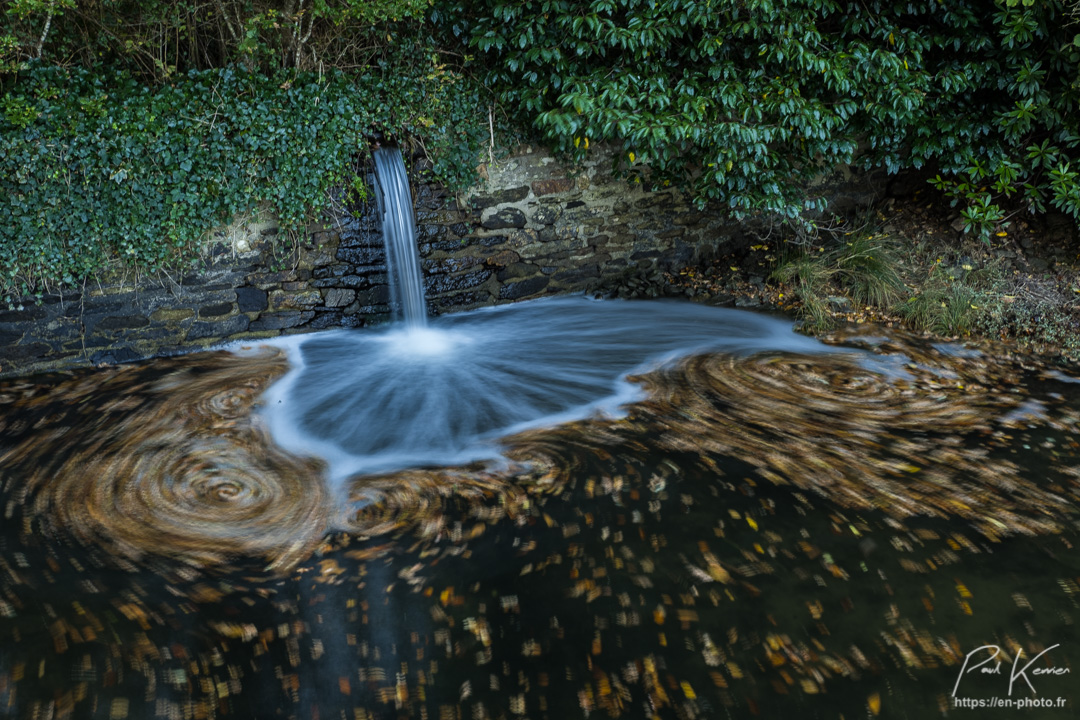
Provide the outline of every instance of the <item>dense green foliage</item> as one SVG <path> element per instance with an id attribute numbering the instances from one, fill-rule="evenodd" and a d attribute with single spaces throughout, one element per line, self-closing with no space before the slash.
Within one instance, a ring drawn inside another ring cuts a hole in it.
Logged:
<path id="1" fill-rule="evenodd" d="M 332 185 L 346 184 L 371 132 L 416 140 L 434 162 L 435 176 L 457 187 L 472 177 L 492 104 L 478 88 L 493 90 L 501 116 L 580 159 L 603 143 L 616 148 L 616 170 L 651 184 L 678 183 L 702 202 L 718 200 L 737 215 L 766 214 L 799 221 L 824 204 L 807 189 L 809 179 L 842 162 L 889 169 L 928 168 L 937 187 L 961 207 L 968 229 L 986 238 L 1005 227 L 1013 212 L 1060 210 L 1080 221 L 1080 39 L 1069 17 L 1080 14 L 1079 0 L 865 0 L 452 0 L 0 0 L 0 290 L 39 291 L 43 282 L 78 280 L 117 256 L 151 269 L 186 256 L 208 228 L 266 201 L 292 226 L 327 207 Z"/>
<path id="2" fill-rule="evenodd" d="M 937 185 L 963 203 L 969 227 L 989 234 L 1019 202 L 1038 212 L 1053 207 L 1080 219 L 1080 110 L 1080 51 L 1060 0 L 996 3 L 985 0 L 839 2 L 835 0 L 467 0 L 437 5 L 436 19 L 482 54 L 486 82 L 499 90 L 502 103 L 559 148 L 581 155 L 599 141 L 614 141 L 620 149 L 620 166 L 630 174 L 646 172 L 653 182 L 676 181 L 690 186 L 699 200 L 719 199 L 738 213 L 765 211 L 793 218 L 818 202 L 804 194 L 802 183 L 821 171 L 849 161 L 896 170 L 928 166 L 941 174 Z"/>
<path id="3" fill-rule="evenodd" d="M 0 127 L 0 286 L 6 293 L 36 291 L 51 281 L 71 282 L 93 274 L 117 256 L 144 269 L 156 269 L 191 257 L 207 230 L 266 202 L 287 229 L 302 224 L 331 203 L 331 188 L 351 185 L 356 161 L 368 149 L 367 133 L 422 134 L 440 162 L 435 166 L 444 181 L 459 185 L 471 178 L 485 126 L 477 125 L 464 137 L 478 100 L 467 88 L 414 55 L 411 61 L 360 76 L 300 74 L 275 77 L 234 68 L 190 72 L 175 84 L 150 88 L 125 74 L 39 68 L 24 72 L 15 91 L 4 97 Z"/>

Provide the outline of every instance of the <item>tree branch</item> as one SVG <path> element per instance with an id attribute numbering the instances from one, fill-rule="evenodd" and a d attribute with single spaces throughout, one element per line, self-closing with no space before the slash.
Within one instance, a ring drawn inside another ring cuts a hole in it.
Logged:
<path id="1" fill-rule="evenodd" d="M 51 25 L 54 15 L 53 11 L 50 9 L 49 13 L 46 19 L 43 31 L 36 46 L 35 54 L 35 58 L 38 59 L 42 58 L 43 46 L 51 27 Z"/>
<path id="2" fill-rule="evenodd" d="M 223 4 L 222 0 L 215 0 L 215 3 L 228 31 L 235 43 L 240 43 L 241 39 L 238 31 L 231 21 Z"/>

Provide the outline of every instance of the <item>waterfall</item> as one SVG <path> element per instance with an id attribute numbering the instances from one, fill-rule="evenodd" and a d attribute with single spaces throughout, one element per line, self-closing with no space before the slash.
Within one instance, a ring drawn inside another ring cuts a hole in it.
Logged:
<path id="1" fill-rule="evenodd" d="M 373 154 L 377 184 L 376 194 L 386 252 L 393 306 L 408 327 L 424 327 L 427 323 L 427 318 L 423 284 L 417 247 L 417 234 L 408 179 L 400 151 L 393 147 L 376 149 Z"/>

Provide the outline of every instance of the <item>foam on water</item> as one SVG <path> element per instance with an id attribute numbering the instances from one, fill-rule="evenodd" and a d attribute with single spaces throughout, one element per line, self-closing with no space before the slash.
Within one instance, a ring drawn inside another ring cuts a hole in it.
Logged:
<path id="1" fill-rule="evenodd" d="M 580 297 L 564 297 L 490 308 L 433 319 L 428 327 L 392 327 L 361 331 L 336 331 L 272 341 L 288 350 L 293 369 L 266 393 L 262 413 L 277 443 L 295 453 L 320 456 L 328 462 L 330 479 L 336 482 L 353 475 L 428 465 L 444 465 L 500 456 L 498 438 L 528 428 L 596 416 L 618 417 L 624 405 L 641 398 L 641 389 L 626 380 L 627 375 L 647 370 L 679 357 L 706 350 L 746 354 L 765 350 L 814 353 L 839 351 L 793 332 L 790 322 L 748 312 L 675 302 L 595 301 Z"/>
<path id="2" fill-rule="evenodd" d="M 406 326 L 378 336 L 375 341 L 385 343 L 387 353 L 397 357 L 406 362 L 429 362 L 434 359 L 441 361 L 449 361 L 451 355 L 457 347 L 471 342 L 470 338 L 463 334 L 439 328 Z"/>

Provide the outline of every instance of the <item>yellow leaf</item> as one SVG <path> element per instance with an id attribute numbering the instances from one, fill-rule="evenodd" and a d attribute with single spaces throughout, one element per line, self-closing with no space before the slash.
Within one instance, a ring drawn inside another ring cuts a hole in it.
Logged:
<path id="1" fill-rule="evenodd" d="M 747 522 L 750 526 L 752 529 L 756 530 L 758 529 L 758 525 L 754 519 L 748 516 L 746 518 Z"/>
<path id="2" fill-rule="evenodd" d="M 1007 236 L 1007 232 L 1005 231 L 1001 231 L 997 233 L 996 232 L 996 236 L 1001 237 L 1005 237 Z"/>
<path id="3" fill-rule="evenodd" d="M 634 152 L 629 152 L 628 156 L 631 163 L 635 162 L 636 157 Z"/>
<path id="4" fill-rule="evenodd" d="M 874 716 L 879 715 L 881 708 L 881 699 L 879 693 L 874 693 L 868 697 L 868 705 L 871 712 Z"/>

